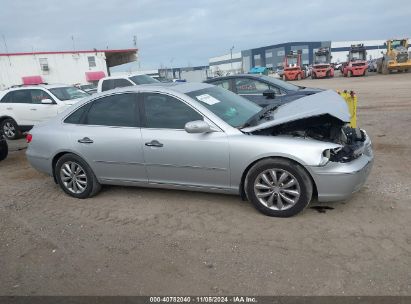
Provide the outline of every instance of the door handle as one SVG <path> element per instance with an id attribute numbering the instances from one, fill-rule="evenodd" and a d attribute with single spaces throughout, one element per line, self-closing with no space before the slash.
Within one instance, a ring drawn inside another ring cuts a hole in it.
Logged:
<path id="1" fill-rule="evenodd" d="M 32 108 L 29 110 L 33 111 L 37 111 L 37 109 L 36 108 Z"/>
<path id="2" fill-rule="evenodd" d="M 13 108 L 11 107 L 9 107 L 5 109 L 9 110 L 13 110 Z"/>
<path id="3" fill-rule="evenodd" d="M 153 140 L 150 142 L 145 143 L 145 146 L 154 147 L 163 147 L 163 144 L 156 140 Z"/>
<path id="4" fill-rule="evenodd" d="M 83 138 L 78 140 L 78 143 L 82 143 L 89 144 L 93 143 L 93 140 L 89 139 L 91 138 L 85 137 Z"/>

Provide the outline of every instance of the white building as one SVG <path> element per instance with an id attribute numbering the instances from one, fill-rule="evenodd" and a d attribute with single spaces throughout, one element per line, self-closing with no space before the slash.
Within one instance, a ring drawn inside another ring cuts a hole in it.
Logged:
<path id="1" fill-rule="evenodd" d="M 220 56 L 209 58 L 209 65 L 212 76 L 221 76 L 229 74 L 237 74 L 242 72 L 242 59 L 241 52 L 240 52 L 231 54 L 231 53 Z"/>
<path id="2" fill-rule="evenodd" d="M 25 84 L 52 83 L 79 84 L 84 84 L 96 82 L 101 78 L 109 75 L 109 68 L 115 66 L 134 61 L 137 59 L 137 49 L 122 49 L 120 50 L 95 50 L 73 51 L 47 52 L 11 53 L 0 53 L 0 90 L 14 85 Z"/>

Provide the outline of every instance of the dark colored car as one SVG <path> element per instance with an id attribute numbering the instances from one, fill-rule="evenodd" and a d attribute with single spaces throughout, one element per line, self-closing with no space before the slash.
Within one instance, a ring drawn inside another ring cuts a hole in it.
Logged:
<path id="1" fill-rule="evenodd" d="M 322 89 L 308 88 L 302 86 L 298 86 L 275 78 L 263 75 L 241 74 L 239 75 L 235 75 L 215 78 L 207 80 L 204 82 L 222 87 L 248 99 L 263 107 L 273 104 L 281 104 L 323 91 Z"/>
<path id="2" fill-rule="evenodd" d="M 6 140 L 3 134 L 0 130 L 0 161 L 5 159 L 7 157 L 8 153 L 8 145 Z"/>

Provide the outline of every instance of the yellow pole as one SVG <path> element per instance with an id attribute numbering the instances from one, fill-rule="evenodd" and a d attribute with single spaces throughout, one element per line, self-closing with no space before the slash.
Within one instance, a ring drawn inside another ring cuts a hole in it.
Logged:
<path id="1" fill-rule="evenodd" d="M 341 95 L 347 103 L 351 117 L 350 121 L 350 125 L 352 128 L 356 128 L 357 124 L 357 97 L 353 91 L 347 92 L 349 91 L 345 90 L 342 92 L 337 91 L 337 93 Z"/>

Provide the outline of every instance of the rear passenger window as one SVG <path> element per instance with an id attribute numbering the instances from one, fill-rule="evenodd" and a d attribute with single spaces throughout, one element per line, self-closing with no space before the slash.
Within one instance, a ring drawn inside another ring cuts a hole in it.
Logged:
<path id="1" fill-rule="evenodd" d="M 7 93 L 3 98 L 2 98 L 0 102 L 3 103 L 11 103 L 11 98 L 12 92 Z"/>
<path id="2" fill-rule="evenodd" d="M 85 121 L 86 124 L 93 125 L 111 126 L 128 127 L 138 127 L 138 110 L 136 94 L 125 93 L 127 94 L 118 94 L 101 98 L 93 102 L 90 109 L 87 114 Z"/>
<path id="3" fill-rule="evenodd" d="M 31 90 L 24 89 L 26 90 L 17 90 L 10 93 L 12 93 L 11 100 L 12 103 L 32 103 Z"/>
<path id="4" fill-rule="evenodd" d="M 113 80 L 109 79 L 105 80 L 103 80 L 103 82 L 101 86 L 101 91 L 107 91 L 112 89 L 113 87 Z"/>
<path id="5" fill-rule="evenodd" d="M 133 85 L 129 80 L 123 79 L 114 79 L 114 85 L 113 89 L 116 88 L 131 86 Z"/>
<path id="6" fill-rule="evenodd" d="M 211 84 L 222 87 L 223 88 L 229 90 L 229 80 L 219 80 L 221 81 L 216 81 L 211 83 Z"/>
<path id="7" fill-rule="evenodd" d="M 76 124 L 82 124 L 84 116 L 85 113 L 87 112 L 91 105 L 91 103 L 88 103 L 88 104 L 81 107 L 74 112 L 70 115 L 64 120 L 65 123 Z"/>

